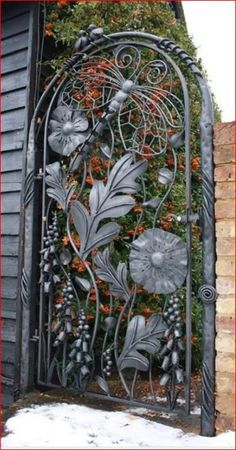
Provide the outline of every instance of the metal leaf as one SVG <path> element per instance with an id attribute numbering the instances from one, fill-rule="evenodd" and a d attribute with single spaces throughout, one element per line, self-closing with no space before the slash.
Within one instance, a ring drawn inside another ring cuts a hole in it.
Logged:
<path id="1" fill-rule="evenodd" d="M 94 262 L 97 267 L 95 271 L 96 275 L 102 280 L 111 283 L 109 287 L 110 291 L 113 295 L 124 299 L 128 301 L 130 297 L 130 292 L 128 287 L 127 278 L 127 268 L 125 263 L 119 263 L 117 269 L 114 268 L 110 261 L 109 249 L 105 249 L 103 253 L 99 252 L 97 254 L 94 258 Z"/>
<path id="2" fill-rule="evenodd" d="M 108 243 L 112 241 L 118 235 L 120 230 L 120 226 L 117 223 L 113 222 L 109 222 L 109 223 L 102 226 L 89 242 L 88 244 L 89 245 L 84 248 L 83 258 L 86 258 L 88 254 L 92 249 Z"/>
<path id="3" fill-rule="evenodd" d="M 46 171 L 48 175 L 46 177 L 46 182 L 49 187 L 47 190 L 47 195 L 55 200 L 59 203 L 63 210 L 67 209 L 69 201 L 75 190 L 75 185 L 71 185 L 68 189 L 65 187 L 66 183 L 66 175 L 64 171 L 60 166 L 59 162 L 56 162 L 46 166 Z"/>
<path id="4" fill-rule="evenodd" d="M 90 290 L 91 286 L 90 282 L 86 279 L 83 279 L 77 276 L 75 278 L 75 282 L 84 292 L 88 292 Z"/>
<path id="5" fill-rule="evenodd" d="M 159 314 L 153 314 L 145 325 L 145 318 L 142 316 L 135 316 L 129 323 L 126 334 L 125 342 L 123 350 L 118 359 L 117 364 L 119 371 L 129 367 L 133 367 L 142 371 L 147 371 L 149 367 L 149 360 L 137 351 L 142 350 L 152 354 L 156 353 L 160 348 L 160 343 L 159 339 L 163 336 L 166 326 L 162 318 Z"/>
<path id="6" fill-rule="evenodd" d="M 70 253 L 69 249 L 66 249 L 61 252 L 59 257 L 62 264 L 62 265 L 66 266 L 67 265 L 71 262 L 72 258 L 71 251 Z"/>
<path id="7" fill-rule="evenodd" d="M 101 143 L 100 145 L 100 149 L 103 154 L 109 159 L 111 158 L 111 156 L 112 152 L 110 147 L 105 143 Z"/>
<path id="8" fill-rule="evenodd" d="M 108 394 L 109 394 L 109 389 L 107 381 L 103 378 L 101 376 L 97 375 L 96 378 L 96 380 L 101 389 Z"/>
<path id="9" fill-rule="evenodd" d="M 116 163 L 111 171 L 109 176 L 107 185 L 107 189 L 127 193 L 135 193 L 139 189 L 139 185 L 134 181 L 138 176 L 142 175 L 147 168 L 147 161 L 145 160 L 139 161 L 134 163 L 132 154 L 128 154 L 123 157 Z"/>
<path id="10" fill-rule="evenodd" d="M 181 133 L 177 133 L 168 138 L 168 141 L 172 147 L 176 150 L 185 143 L 184 142 L 185 134 L 183 130 Z"/>
<path id="11" fill-rule="evenodd" d="M 163 184 L 171 184 L 171 183 L 173 180 L 173 172 L 166 168 L 161 168 L 158 173 L 158 181 Z"/>
<path id="12" fill-rule="evenodd" d="M 91 214 L 96 214 L 96 212 L 101 202 L 104 197 L 106 190 L 106 189 L 103 182 L 101 181 L 97 181 L 93 186 L 91 190 L 89 198 L 89 202 Z"/>
<path id="13" fill-rule="evenodd" d="M 156 209 L 159 205 L 161 201 L 159 198 L 155 197 L 145 202 L 143 202 L 143 207 L 150 207 L 154 209 Z"/>
<path id="14" fill-rule="evenodd" d="M 104 321 L 104 325 L 105 329 L 107 332 L 112 329 L 115 328 L 117 320 L 115 317 L 109 316 L 110 317 L 106 317 Z"/>
<path id="15" fill-rule="evenodd" d="M 89 227 L 91 220 L 88 212 L 84 206 L 78 201 L 77 200 L 72 203 L 71 209 L 71 213 L 74 224 L 77 231 L 80 237 L 81 245 L 82 247 L 86 239 L 89 228 Z"/>

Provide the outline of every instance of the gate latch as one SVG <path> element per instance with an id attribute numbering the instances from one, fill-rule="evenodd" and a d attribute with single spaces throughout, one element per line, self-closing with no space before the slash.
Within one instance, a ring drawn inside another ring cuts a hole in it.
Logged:
<path id="1" fill-rule="evenodd" d="M 40 180 L 43 178 L 44 173 L 42 168 L 40 168 L 38 173 L 35 177 L 35 179 Z"/>
<path id="2" fill-rule="evenodd" d="M 200 218 L 200 213 L 193 213 L 188 216 L 186 215 L 173 215 L 174 218 L 177 222 L 185 224 L 190 223 L 195 223 L 199 222 Z"/>
<path id="3" fill-rule="evenodd" d="M 34 334 L 30 339 L 32 342 L 38 342 L 39 340 L 38 330 L 36 328 Z"/>

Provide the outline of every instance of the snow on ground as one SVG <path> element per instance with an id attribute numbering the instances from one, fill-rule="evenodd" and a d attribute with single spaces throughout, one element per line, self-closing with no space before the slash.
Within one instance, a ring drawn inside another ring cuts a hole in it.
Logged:
<path id="1" fill-rule="evenodd" d="M 111 449 L 115 448 L 146 449 L 150 448 L 161 449 L 234 449 L 235 438 L 234 433 L 230 431 L 213 438 L 207 438 L 192 434 L 187 434 L 178 429 L 163 425 L 134 415 L 131 411 L 117 412 L 110 412 L 98 410 L 83 406 L 66 404 L 51 404 L 41 406 L 37 405 L 19 410 L 16 415 L 8 420 L 6 424 L 6 430 L 10 433 L 2 439 L 2 449 L 83 449 L 90 448 Z"/>

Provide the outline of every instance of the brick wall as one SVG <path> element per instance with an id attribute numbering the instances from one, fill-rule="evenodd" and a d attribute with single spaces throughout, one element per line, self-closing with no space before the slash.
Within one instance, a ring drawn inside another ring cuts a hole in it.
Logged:
<path id="1" fill-rule="evenodd" d="M 234 380 L 235 375 L 234 346 L 235 292 L 234 274 L 235 274 L 234 260 L 235 256 L 235 224 L 234 220 L 235 216 L 234 204 L 235 200 L 235 155 L 234 150 L 235 142 L 234 123 L 215 124 L 214 135 L 215 186 L 215 191 L 216 201 L 215 205 L 216 225 L 216 242 L 217 258 L 216 269 L 217 277 L 216 286 L 218 294 L 216 305 L 216 349 L 217 353 L 216 360 L 216 403 L 217 415 L 216 428 L 219 430 L 230 429 L 234 428 L 234 407 L 235 403 Z"/>

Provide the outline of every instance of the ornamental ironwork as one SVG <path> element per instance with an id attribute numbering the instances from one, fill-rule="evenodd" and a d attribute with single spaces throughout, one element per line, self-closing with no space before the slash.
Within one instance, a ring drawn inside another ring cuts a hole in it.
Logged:
<path id="1" fill-rule="evenodd" d="M 201 214 L 203 233 L 204 266 L 203 271 L 205 285 L 199 291 L 210 327 L 203 355 L 203 398 L 202 433 L 212 435 L 214 426 L 214 401 L 212 391 L 208 389 L 208 378 L 214 379 L 213 357 L 214 343 L 214 229 L 212 161 L 212 113 L 210 95 L 205 81 L 193 60 L 172 41 L 141 32 L 126 32 L 104 35 L 103 30 L 93 25 L 81 33 L 76 45 L 76 52 L 55 76 L 38 104 L 32 122 L 29 139 L 28 164 L 30 174 L 36 142 L 43 134 L 43 165 L 40 177 L 42 181 L 42 233 L 39 323 L 38 383 L 50 386 L 64 386 L 96 396 L 149 407 L 161 411 L 181 411 L 182 402 L 188 415 L 190 408 L 191 344 L 191 287 L 192 224 L 199 216 L 191 207 L 190 120 L 188 89 L 180 65 L 185 64 L 197 78 L 203 98 L 201 126 L 203 184 L 203 208 Z M 185 203 L 182 216 L 172 216 L 170 220 L 176 220 L 178 234 L 162 230 L 162 210 L 171 195 L 178 176 L 178 154 L 181 150 L 185 157 Z M 157 307 L 146 315 L 136 312 L 138 303 L 147 301 L 151 294 L 156 301 Z M 155 181 L 156 192 L 149 192 L 150 165 L 156 167 Z M 44 118 L 39 125 L 36 120 L 51 91 L 51 100 Z M 146 383 L 146 400 L 139 396 L 139 383 Z M 101 168 L 94 175 L 93 166 L 99 159 Z M 133 230 L 126 230 L 129 217 L 133 224 Z M 171 170 L 166 163 L 167 155 L 173 161 Z M 31 195 L 26 204 L 26 220 L 30 203 Z"/>

